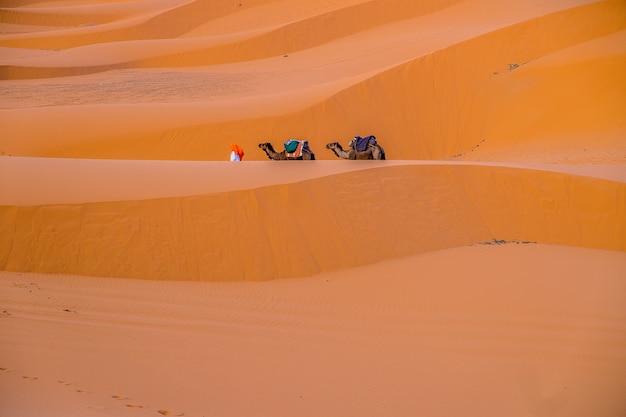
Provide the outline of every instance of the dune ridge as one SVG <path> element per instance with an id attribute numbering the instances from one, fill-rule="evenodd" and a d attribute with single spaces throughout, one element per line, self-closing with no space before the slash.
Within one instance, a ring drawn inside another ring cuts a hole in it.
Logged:
<path id="1" fill-rule="evenodd" d="M 484 140 L 499 141 L 517 131 L 526 144 L 538 135 L 516 116 L 531 106 L 539 90 L 529 97 L 518 97 L 506 87 L 511 76 L 532 71 L 534 59 L 624 28 L 620 2 L 608 1 L 572 8 L 520 23 L 434 51 L 424 49 L 425 55 L 403 56 L 400 64 L 392 53 L 386 60 L 372 60 L 372 52 L 356 56 L 359 61 L 335 62 L 329 57 L 326 66 L 305 67 L 288 63 L 284 73 L 250 72 L 249 65 L 244 63 L 243 72 L 231 67 L 239 77 L 230 80 L 215 74 L 220 84 L 226 82 L 234 96 L 213 93 L 217 88 L 208 78 L 202 79 L 206 98 L 198 97 L 196 102 L 139 104 L 132 101 L 153 90 L 154 86 L 174 78 L 156 74 L 143 90 L 130 95 L 124 104 L 112 106 L 119 98 L 106 99 L 106 80 L 103 88 L 96 77 L 89 86 L 98 104 L 82 103 L 82 98 L 67 95 L 63 107 L 51 106 L 50 100 L 59 104 L 58 87 L 43 91 L 50 99 L 40 108 L 3 110 L 0 115 L 9 137 L 18 133 L 26 140 L 15 143 L 0 142 L 4 154 L 79 158 L 216 160 L 223 159 L 223 149 L 207 145 L 217 138 L 223 142 L 239 141 L 245 148 L 253 149 L 260 140 L 290 137 L 307 137 L 323 160 L 335 158 L 321 147 L 333 139 L 350 137 L 357 132 L 377 132 L 391 153 L 406 159 L 441 159 L 462 153 Z M 605 77 L 616 74 L 615 65 L 624 66 L 622 47 L 609 65 L 599 61 L 585 61 L 582 71 L 592 68 L 598 76 L 585 78 L 588 88 L 578 94 L 572 91 L 567 100 L 582 104 L 589 91 L 608 92 L 598 96 L 596 108 L 616 108 L 613 124 L 623 131 L 623 82 L 607 83 Z M 118 132 L 111 126 L 122 114 L 134 116 L 134 123 Z M 298 61 L 291 55 L 254 63 L 256 68 L 276 68 L 276 59 Z M 157 101 L 176 100 L 176 88 L 166 89 Z M 510 122 L 505 130 L 492 131 L 491 120 Z M 309 61 L 325 55 L 325 47 L 317 51 L 305 51 Z M 82 123 L 70 132 L 63 127 L 77 116 Z M 538 40 L 552 30 L 559 34 L 546 43 Z M 122 84 L 130 87 L 132 79 L 141 79 L 141 72 L 135 72 Z M 328 72 L 338 72 L 344 76 L 328 82 Z M 264 154 L 257 152 L 248 155 L 251 160 L 263 160 Z M 584 120 L 562 116 L 574 126 Z M 508 74 L 508 64 L 519 63 L 520 67 Z M 35 93 L 25 84 L 19 94 Z M 593 12 L 602 25 L 587 18 Z M 467 101 L 472 103 L 471 109 L 460 109 Z M 517 102 L 511 112 L 507 112 L 509 102 Z M 558 109 L 553 107 L 540 114 L 550 114 Z M 36 126 L 29 122 L 33 116 L 40 122 Z M 397 51 L 407 51 L 407 45 L 401 44 Z M 512 39 L 528 39 L 524 42 L 510 43 Z M 306 87 L 300 84 L 302 79 L 310 80 Z M 602 124 L 597 120 L 588 129 Z M 176 73 L 183 81 L 185 73 Z M 546 83 L 539 87 L 553 88 Z M 441 42 L 440 34 L 433 39 Z M 495 91 L 487 96 L 483 91 Z M 39 133 L 44 126 L 46 135 Z"/>
<path id="2" fill-rule="evenodd" d="M 318 161 L 314 164 L 302 165 L 268 164 L 264 161 L 253 161 L 234 167 L 225 162 L 128 160 L 44 158 L 0 156 L 0 187 L 7 192 L 0 195 L 0 206 L 37 206 L 112 201 L 129 201 L 171 197 L 194 196 L 239 190 L 245 190 L 280 184 L 291 184 L 320 177 L 361 170 L 403 165 L 471 165 L 526 169 L 582 176 L 626 183 L 626 165 L 614 163 L 595 164 L 572 163 L 568 164 L 459 161 L 412 161 L 408 160 L 362 161 L 358 164 L 339 164 L 334 161 Z M 20 182 L 13 182 L 10 178 L 20 178 Z M 221 181 L 209 181 L 218 177 Z"/>
<path id="3" fill-rule="evenodd" d="M 81 275 L 160 279 L 256 280 L 303 276 L 436 250 L 497 239 L 528 241 L 624 251 L 626 242 L 625 227 L 626 183 L 553 173 L 505 168 L 455 165 L 445 166 L 428 165 L 389 167 L 349 172 L 299 182 L 200 196 L 138 201 L 3 208 L 3 217 L 8 219 L 3 235 L 4 270 L 54 273 L 72 272 Z"/>

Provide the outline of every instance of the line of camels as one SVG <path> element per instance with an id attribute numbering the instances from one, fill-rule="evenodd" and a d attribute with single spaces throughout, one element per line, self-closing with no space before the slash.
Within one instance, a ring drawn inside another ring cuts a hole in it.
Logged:
<path id="1" fill-rule="evenodd" d="M 350 141 L 346 150 L 339 142 L 332 142 L 327 144 L 326 148 L 332 151 L 339 158 L 349 160 L 386 160 L 386 155 L 383 147 L 376 142 L 376 138 L 372 136 L 374 140 L 368 144 L 366 148 L 362 151 L 357 151 L 356 146 L 356 138 Z M 315 160 L 315 154 L 308 146 L 308 141 L 303 141 L 305 142 L 300 154 L 290 153 L 285 150 L 280 152 L 276 152 L 273 146 L 270 142 L 266 142 L 258 144 L 259 148 L 264 151 L 270 160 Z"/>

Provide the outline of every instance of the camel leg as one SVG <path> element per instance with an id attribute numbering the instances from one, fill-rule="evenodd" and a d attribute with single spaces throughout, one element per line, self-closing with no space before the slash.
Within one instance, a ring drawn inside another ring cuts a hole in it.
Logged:
<path id="1" fill-rule="evenodd" d="M 378 160 L 385 160 L 386 158 L 386 156 L 383 148 L 379 146 L 373 146 L 372 149 L 372 155 L 373 159 Z"/>

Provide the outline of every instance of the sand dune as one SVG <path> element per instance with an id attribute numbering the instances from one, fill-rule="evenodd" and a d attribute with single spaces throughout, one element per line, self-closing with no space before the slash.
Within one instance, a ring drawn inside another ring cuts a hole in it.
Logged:
<path id="1" fill-rule="evenodd" d="M 620 35 L 603 42 L 598 38 L 624 30 L 623 2 L 602 2 L 566 9 L 546 15 L 542 7 L 528 11 L 521 7 L 496 14 L 492 22 L 483 16 L 454 31 L 442 33 L 442 25 L 460 14 L 467 15 L 469 6 L 445 9 L 441 12 L 371 28 L 295 54 L 284 51 L 265 57 L 242 57 L 243 61 L 211 66 L 198 73 L 199 67 L 185 68 L 185 42 L 203 42 L 205 38 L 177 39 L 171 43 L 177 55 L 166 55 L 141 71 L 142 62 L 124 62 L 111 79 L 106 72 L 88 77 L 39 82 L 5 81 L 4 107 L 20 107 L 29 97 L 38 96 L 37 108 L 6 108 L 0 117 L 9 138 L 19 133 L 23 140 L 17 143 L 2 139 L 0 151 L 13 155 L 129 159 L 221 160 L 229 142 L 236 141 L 249 150 L 249 159 L 261 160 L 266 157 L 254 148 L 259 141 L 301 137 L 310 140 L 320 159 L 335 158 L 322 147 L 328 142 L 376 132 L 391 153 L 402 159 L 440 159 L 465 153 L 479 144 L 494 145 L 518 131 L 525 144 L 543 133 L 542 141 L 550 143 L 576 130 L 577 125 L 588 119 L 589 128 L 608 130 L 621 154 L 624 134 L 623 81 L 607 82 L 607 77 L 615 79 L 623 66 L 623 47 L 612 47 L 613 64 L 582 58 L 584 64 L 571 63 L 577 74 L 586 74 L 584 89 L 557 94 L 573 81 L 554 87 L 554 97 L 582 104 L 591 93 L 598 109 L 615 108 L 609 125 L 594 117 L 571 118 L 564 112 L 545 134 L 517 116 L 533 106 L 553 85 L 545 82 L 521 98 L 505 88 L 510 77 L 530 71 L 540 57 L 586 42 L 623 45 Z M 42 63 L 17 64 L 34 58 L 5 61 L 4 77 L 11 77 L 13 67 L 20 75 L 39 70 L 41 76 L 49 76 L 59 64 L 72 65 L 66 75 L 96 64 L 95 70 L 115 68 L 118 50 L 122 59 L 136 56 L 135 50 L 163 53 L 165 46 L 161 40 L 152 46 L 143 43 L 128 51 L 125 43 L 111 42 L 41 56 Z M 548 116 L 558 111 L 560 101 L 543 100 Z M 559 76 L 550 66 L 541 73 Z M 509 122 L 505 125 L 486 123 L 493 119 Z M 515 71 L 508 72 L 509 64 L 521 64 Z M 240 46 L 230 44 L 227 49 L 239 52 Z M 581 49 L 597 58 L 592 47 Z M 122 118 L 133 119 L 133 123 L 116 123 Z M 529 20 L 517 22 L 524 11 Z M 549 32 L 551 42 L 541 41 Z M 589 13 L 596 13 L 597 19 L 589 19 Z M 519 111 L 507 113 L 509 106 Z"/>
<path id="2" fill-rule="evenodd" d="M 159 410 L 186 415 L 323 415 L 462 415 L 621 415 L 624 410 L 623 394 L 625 365 L 624 346 L 623 271 L 626 266 L 625 253 L 540 245 L 478 245 L 435 252 L 343 272 L 293 280 L 278 280 L 259 283 L 186 283 L 101 279 L 87 277 L 2 273 L 3 335 L 11 334 L 11 343 L 3 343 L 4 372 L 0 373 L 3 413 L 10 415 L 38 415 L 45 403 L 45 415 L 77 415 L 156 416 Z"/>
<path id="3" fill-rule="evenodd" d="M 5 269 L 14 270 L 134 278 L 212 280 L 248 280 L 297 277 L 435 250 L 497 239 L 540 242 L 624 251 L 626 183 L 521 169 L 464 165 L 407 165 L 349 172 L 293 183 L 188 197 L 176 197 L 151 200 L 15 207 L 3 207 L 3 217 L 7 220 L 3 241 Z"/>
<path id="4" fill-rule="evenodd" d="M 0 12 L 0 414 L 10 416 L 182 415 L 265 416 L 348 415 L 613 416 L 626 414 L 625 390 L 626 146 L 626 3 L 621 0 L 561 0 L 546 2 L 479 0 L 253 0 L 238 2 L 223 0 L 2 0 Z M 374 133 L 389 157 L 384 161 L 339 161 L 325 144 Z M 316 161 L 270 162 L 257 143 L 269 141 L 278 149 L 287 138 L 308 139 Z M 233 141 L 246 150 L 243 163 L 227 162 Z"/>
<path id="5" fill-rule="evenodd" d="M 458 161 L 398 160 L 376 161 L 361 161 L 357 164 L 338 163 L 334 161 L 320 161 L 308 164 L 269 164 L 265 161 L 255 161 L 235 166 L 227 162 L 203 161 L 160 161 L 148 160 L 136 161 L 126 160 L 43 158 L 0 156 L 0 187 L 7 192 L 0 196 L 0 206 L 32 206 L 136 200 L 200 195 L 251 189 L 280 184 L 296 184 L 306 180 L 356 171 L 376 169 L 381 172 L 382 168 L 394 166 L 419 165 L 464 166 L 468 165 L 526 169 L 603 179 L 626 183 L 626 165 L 613 163 L 597 164 L 564 164 Z"/>

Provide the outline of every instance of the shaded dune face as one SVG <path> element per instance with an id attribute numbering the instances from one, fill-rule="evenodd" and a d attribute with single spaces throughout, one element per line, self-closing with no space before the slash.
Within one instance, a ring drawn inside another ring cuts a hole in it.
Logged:
<path id="1" fill-rule="evenodd" d="M 2 208 L 4 269 L 87 275 L 176 280 L 252 280 L 306 276 L 436 250 L 498 239 L 547 243 L 624 251 L 624 235 L 626 187 L 624 183 L 559 173 L 501 167 L 416 165 L 361 170 L 293 183 L 199 196 L 136 201 Z"/>
<path id="2" fill-rule="evenodd" d="M 345 145 L 355 135 L 375 134 L 391 160 L 491 161 L 523 163 L 527 167 L 377 165 L 336 169 L 320 164 L 298 164 L 302 180 L 282 180 L 264 164 L 236 172 L 231 164 L 214 169 L 209 177 L 179 177 L 179 182 L 232 182 L 231 176 L 256 179 L 210 192 L 201 187 L 176 187 L 176 174 L 168 175 L 161 192 L 131 193 L 131 185 L 109 167 L 108 191 L 77 202 L 61 184 L 46 184 L 47 197 L 25 204 L 19 197 L 3 199 L 1 258 L 3 269 L 138 278 L 213 280 L 265 279 L 302 276 L 493 239 L 525 240 L 624 251 L 624 182 L 533 170 L 534 162 L 623 163 L 626 154 L 625 81 L 625 4 L 620 1 L 577 1 L 540 5 L 512 2 L 506 7 L 492 0 L 461 1 L 357 0 L 306 2 L 258 1 L 245 2 L 179 0 L 174 2 L 8 3 L 2 13 L 4 32 L 0 35 L 1 151 L 3 158 L 23 156 L 21 175 L 43 176 L 47 165 L 36 157 L 90 159 L 205 161 L 206 165 L 226 162 L 229 143 L 239 143 L 246 150 L 245 163 L 269 162 L 258 144 L 267 141 L 280 145 L 288 138 L 307 138 L 317 159 L 344 165 L 323 145 L 335 140 Z M 154 181 L 145 180 L 145 189 L 158 189 L 157 174 Z M 472 13 L 478 6 L 489 13 Z"/>

